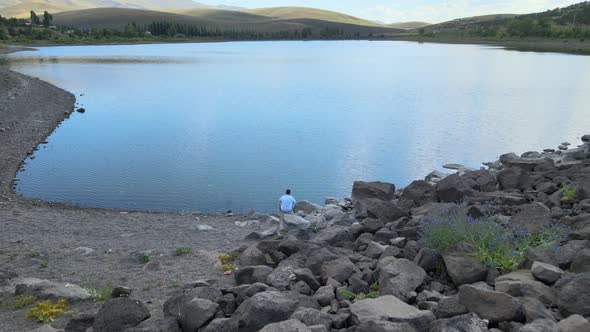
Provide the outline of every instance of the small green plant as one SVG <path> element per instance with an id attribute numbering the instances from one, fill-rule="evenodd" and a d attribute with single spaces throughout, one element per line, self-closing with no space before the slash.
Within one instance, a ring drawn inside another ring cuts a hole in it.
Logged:
<path id="1" fill-rule="evenodd" d="M 112 283 L 108 282 L 104 287 L 98 287 L 89 282 L 88 282 L 86 288 L 85 286 L 85 290 L 90 294 L 90 299 L 91 297 L 92 301 L 97 302 L 105 301 L 111 296 L 113 289 Z"/>
<path id="2" fill-rule="evenodd" d="M 192 248 L 188 247 L 180 247 L 175 250 L 177 256 L 181 256 L 188 255 L 192 254 Z"/>
<path id="3" fill-rule="evenodd" d="M 561 189 L 562 187 L 562 198 L 570 201 L 575 200 L 577 196 L 577 188 L 575 187 L 571 187 L 565 184 L 562 184 Z"/>
<path id="4" fill-rule="evenodd" d="M 9 62 L 8 58 L 4 56 L 0 56 L 0 66 L 5 66 L 9 65 L 10 62 Z"/>
<path id="5" fill-rule="evenodd" d="M 29 253 L 29 257 L 33 258 L 41 256 L 41 252 L 37 250 L 33 250 Z"/>
<path id="6" fill-rule="evenodd" d="M 568 234 L 565 228 L 558 226 L 546 228 L 534 233 L 530 233 L 510 225 L 502 225 L 484 218 L 475 219 L 467 216 L 464 208 L 458 208 L 450 211 L 445 211 L 422 222 L 421 228 L 422 242 L 423 246 L 434 250 L 439 253 L 443 253 L 453 248 L 461 247 L 467 255 L 474 257 L 484 264 L 502 271 L 510 271 L 519 267 L 528 251 L 534 248 L 545 246 L 562 239 Z"/>
<path id="7" fill-rule="evenodd" d="M 151 257 L 150 256 L 146 254 L 143 254 L 139 256 L 139 262 L 142 264 L 146 264 L 151 261 Z"/>
<path id="8" fill-rule="evenodd" d="M 19 295 L 15 297 L 14 307 L 17 309 L 20 309 L 31 305 L 36 301 L 36 297 L 35 296 L 27 295 Z"/>
<path id="9" fill-rule="evenodd" d="M 36 303 L 35 306 L 28 311 L 26 317 L 30 319 L 36 318 L 40 322 L 51 322 L 55 320 L 55 318 L 59 317 L 66 313 L 67 303 L 64 299 L 60 299 L 54 304 L 49 300 L 41 302 Z"/>
<path id="10" fill-rule="evenodd" d="M 374 287 L 375 283 L 371 286 L 371 290 L 370 292 L 366 294 L 360 293 L 361 294 L 356 294 L 353 292 L 343 289 L 339 290 L 338 293 L 341 296 L 351 301 L 361 301 L 367 299 L 373 299 L 379 297 L 379 289 L 378 291 L 379 286 Z"/>
<path id="11" fill-rule="evenodd" d="M 44 269 L 48 267 L 48 263 L 47 261 L 43 261 L 41 262 L 40 263 L 40 267 Z"/>
<path id="12" fill-rule="evenodd" d="M 218 258 L 221 264 L 222 269 L 224 273 L 232 272 L 236 269 L 235 268 L 233 264 L 237 257 L 236 254 L 232 253 L 226 253 L 218 256 Z"/>

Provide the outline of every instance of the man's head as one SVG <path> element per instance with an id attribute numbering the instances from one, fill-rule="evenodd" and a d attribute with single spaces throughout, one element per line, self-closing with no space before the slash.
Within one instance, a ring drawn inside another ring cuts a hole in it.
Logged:
<path id="1" fill-rule="evenodd" d="M 289 189 L 287 189 L 286 192 L 287 195 L 290 195 L 291 194 L 291 190 Z"/>

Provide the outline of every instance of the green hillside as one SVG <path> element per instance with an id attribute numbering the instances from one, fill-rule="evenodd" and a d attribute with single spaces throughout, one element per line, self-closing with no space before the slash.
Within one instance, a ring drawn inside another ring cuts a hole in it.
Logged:
<path id="1" fill-rule="evenodd" d="M 387 24 L 387 26 L 392 28 L 408 30 L 421 28 L 424 27 L 431 25 L 430 23 L 422 22 L 396 22 L 398 23 Z"/>
<path id="2" fill-rule="evenodd" d="M 245 12 L 281 19 L 308 19 L 340 23 L 364 26 L 368 26 L 383 27 L 380 24 L 352 16 L 337 12 L 313 8 L 303 7 L 271 7 L 269 8 L 264 8 L 248 10 Z"/>

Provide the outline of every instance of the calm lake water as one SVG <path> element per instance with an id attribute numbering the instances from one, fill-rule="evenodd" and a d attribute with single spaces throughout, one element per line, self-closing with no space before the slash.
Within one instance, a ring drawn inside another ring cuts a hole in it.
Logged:
<path id="1" fill-rule="evenodd" d="M 406 42 L 323 41 L 315 42 L 251 42 L 121 46 L 48 47 L 15 55 L 18 71 L 46 80 L 74 93 L 86 112 L 64 121 L 18 175 L 17 193 L 29 197 L 90 207 L 195 212 L 250 211 L 275 212 L 279 195 L 288 187 L 292 189 L 296 198 L 322 203 L 325 196 L 342 197 L 349 195 L 353 180 L 385 180 L 402 187 L 446 163 L 460 163 L 474 167 L 510 151 L 519 153 L 555 146 L 565 140 L 575 144 L 581 135 L 590 133 L 590 57 L 543 53 L 525 53 L 471 45 L 421 44 Z"/>

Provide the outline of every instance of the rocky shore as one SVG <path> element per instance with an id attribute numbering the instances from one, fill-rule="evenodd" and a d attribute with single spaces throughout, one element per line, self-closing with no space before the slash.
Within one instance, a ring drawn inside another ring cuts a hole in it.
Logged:
<path id="1" fill-rule="evenodd" d="M 544 331 L 590 331 L 590 193 L 590 136 L 584 136 L 578 147 L 563 142 L 557 149 L 503 155 L 478 171 L 457 165 L 446 165 L 454 174 L 434 172 L 400 190 L 390 183 L 355 181 L 350 197 L 342 200 L 327 198 L 323 207 L 303 200 L 281 224 L 274 216 L 257 214 L 248 216 L 206 216 L 84 209 L 22 199 L 11 192 L 12 180 L 22 161 L 74 108 L 74 96 L 46 83 L 0 68 L 0 157 L 0 331 L 189 331 L 193 332 L 232 331 L 344 331 L 348 332 L 391 331 L 488 331 L 521 332 Z M 65 298 L 68 307 L 43 325 L 36 319 L 26 318 L 41 300 L 56 302 Z"/>

